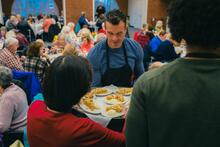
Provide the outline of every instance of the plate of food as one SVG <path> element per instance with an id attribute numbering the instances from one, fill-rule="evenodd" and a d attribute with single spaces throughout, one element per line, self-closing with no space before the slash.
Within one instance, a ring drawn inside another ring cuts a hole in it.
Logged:
<path id="1" fill-rule="evenodd" d="M 122 116 L 124 115 L 124 111 L 122 110 L 124 110 L 123 105 L 117 104 L 118 105 L 113 105 L 107 106 L 101 110 L 103 111 L 100 113 L 104 116 L 108 117 L 113 118 L 117 117 Z"/>
<path id="2" fill-rule="evenodd" d="M 123 95 L 119 94 L 113 94 L 106 96 L 104 99 L 105 103 L 113 105 L 116 104 L 123 104 L 127 102 L 128 101 Z"/>
<path id="3" fill-rule="evenodd" d="M 79 104 L 80 107 L 86 112 L 93 114 L 100 114 L 101 113 L 101 109 L 99 105 L 95 103 L 93 99 L 87 98 L 82 98 Z"/>
<path id="4" fill-rule="evenodd" d="M 89 92 L 87 93 L 81 98 L 86 99 L 88 98 L 91 99 L 94 97 L 94 93 L 93 92 Z"/>
<path id="5" fill-rule="evenodd" d="M 116 93 L 121 94 L 127 96 L 131 95 L 133 88 L 119 88 L 116 92 Z"/>
<path id="6" fill-rule="evenodd" d="M 112 93 L 111 91 L 105 88 L 96 88 L 92 90 L 92 94 L 93 93 L 97 96 L 104 96 L 108 95 Z"/>

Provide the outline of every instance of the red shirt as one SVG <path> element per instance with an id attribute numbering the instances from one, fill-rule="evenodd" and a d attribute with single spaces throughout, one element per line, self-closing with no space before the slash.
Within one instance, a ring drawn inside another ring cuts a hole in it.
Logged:
<path id="1" fill-rule="evenodd" d="M 83 43 L 81 46 L 81 51 L 86 54 L 91 50 L 91 48 L 95 47 L 94 46 L 93 43 L 86 43 L 88 44 Z"/>
<path id="2" fill-rule="evenodd" d="M 66 114 L 58 114 L 47 110 L 44 101 L 35 101 L 30 107 L 28 113 L 27 134 L 30 147 L 84 147 L 125 147 L 125 139 L 123 134 L 107 129 L 87 118 L 79 118 L 70 113 Z"/>

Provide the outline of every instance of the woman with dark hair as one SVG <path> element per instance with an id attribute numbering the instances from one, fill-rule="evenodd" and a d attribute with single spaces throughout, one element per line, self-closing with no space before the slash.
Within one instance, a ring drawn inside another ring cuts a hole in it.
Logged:
<path id="1" fill-rule="evenodd" d="M 48 68 L 48 62 L 42 58 L 40 57 L 44 55 L 43 54 L 44 47 L 41 43 L 37 42 L 32 42 L 29 47 L 29 48 L 27 52 L 27 57 L 24 61 L 23 66 L 25 71 L 30 72 L 31 72 L 35 73 L 40 81 L 42 82 L 45 72 L 46 68 Z"/>
<path id="2" fill-rule="evenodd" d="M 220 31 L 219 27 L 220 25 L 219 17 L 220 11 L 220 0 L 214 0 L 210 1 L 206 0 L 172 0 L 169 12 L 169 25 L 171 33 L 174 39 L 178 41 L 185 40 L 187 44 L 187 53 L 186 57 L 177 59 L 174 61 L 165 65 L 158 69 L 153 70 L 146 73 L 136 82 L 133 91 L 129 110 L 127 114 L 126 127 L 126 143 L 127 147 L 144 147 L 148 146 L 159 147 L 215 147 L 220 146 L 219 136 L 220 128 L 219 126 L 220 122 L 220 89 L 220 39 L 219 35 Z"/>
<path id="3" fill-rule="evenodd" d="M 61 56 L 55 59 L 49 68 L 45 78 L 43 86 L 44 92 L 45 102 L 41 101 L 37 101 L 32 104 L 29 109 L 28 114 L 28 118 L 27 133 L 30 146 L 35 147 L 53 146 L 62 147 L 73 146 L 84 147 L 88 146 L 93 147 L 121 147 L 125 146 L 124 135 L 107 129 L 87 118 L 80 118 L 72 114 L 71 112 L 73 105 L 76 105 L 80 100 L 82 96 L 88 92 L 90 88 L 91 76 L 91 71 L 87 60 L 81 57 L 70 55 L 72 56 Z"/>

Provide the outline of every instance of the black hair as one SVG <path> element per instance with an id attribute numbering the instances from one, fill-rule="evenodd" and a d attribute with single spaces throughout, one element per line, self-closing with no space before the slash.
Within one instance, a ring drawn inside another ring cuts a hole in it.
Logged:
<path id="1" fill-rule="evenodd" d="M 125 14 L 120 10 L 116 9 L 109 11 L 106 15 L 106 21 L 109 22 L 114 25 L 118 25 L 120 22 L 121 21 L 125 23 L 126 25 L 127 21 L 127 18 Z"/>
<path id="2" fill-rule="evenodd" d="M 74 105 L 78 103 L 83 95 L 87 92 L 88 92 L 90 88 L 90 84 L 92 80 L 91 70 L 90 66 L 88 62 L 85 58 L 77 56 L 61 56 L 57 58 L 56 58 L 48 69 L 43 84 L 43 92 L 45 100 L 46 105 L 51 109 L 60 112 L 69 112 L 73 106 Z"/>
<path id="3" fill-rule="evenodd" d="M 187 42 L 187 44 L 191 46 L 195 46 L 210 49 L 215 49 L 219 47 L 220 45 L 220 36 L 219 38 L 220 31 L 219 26 L 220 28 L 220 22 L 219 18 L 220 10 L 220 0 L 210 0 L 212 1 L 204 0 L 172 0 L 168 12 L 169 18 L 169 22 L 168 22 L 170 29 L 172 35 L 175 40 L 179 42 L 183 39 Z"/>

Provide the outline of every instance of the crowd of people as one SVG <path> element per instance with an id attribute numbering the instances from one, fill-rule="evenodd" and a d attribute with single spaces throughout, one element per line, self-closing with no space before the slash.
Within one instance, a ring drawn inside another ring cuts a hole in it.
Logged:
<path id="1" fill-rule="evenodd" d="M 219 122 L 219 94 L 220 54 L 220 43 L 218 29 L 220 25 L 218 19 L 220 1 L 194 0 L 172 0 L 168 11 L 170 32 L 165 32 L 163 23 L 160 19 L 153 29 L 146 24 L 134 34 L 134 39 L 126 37 L 128 27 L 126 15 L 120 10 L 112 10 L 105 14 L 105 8 L 101 5 L 97 7 L 96 22 L 90 23 L 86 17 L 86 12 L 82 12 L 77 24 L 70 22 L 63 26 L 56 15 L 40 16 L 35 19 L 30 14 L 26 21 L 19 15 L 12 15 L 5 26 L 1 27 L 1 36 L 2 49 L 0 49 L 0 133 L 11 132 L 20 132 L 26 129 L 29 145 L 33 147 L 44 146 L 63 146 L 126 147 L 167 146 L 171 147 L 192 146 L 208 147 L 220 145 L 218 140 Z M 104 127 L 88 118 L 82 118 L 72 113 L 73 106 L 79 103 L 82 97 L 94 87 L 104 87 L 112 84 L 119 87 L 133 87 L 130 105 L 126 117 L 123 132 L 117 132 Z M 13 71 L 33 72 L 42 87 L 42 100 L 37 100 L 28 106 L 27 93 L 26 89 L 13 80 Z M 179 52 L 178 46 L 184 47 Z"/>

